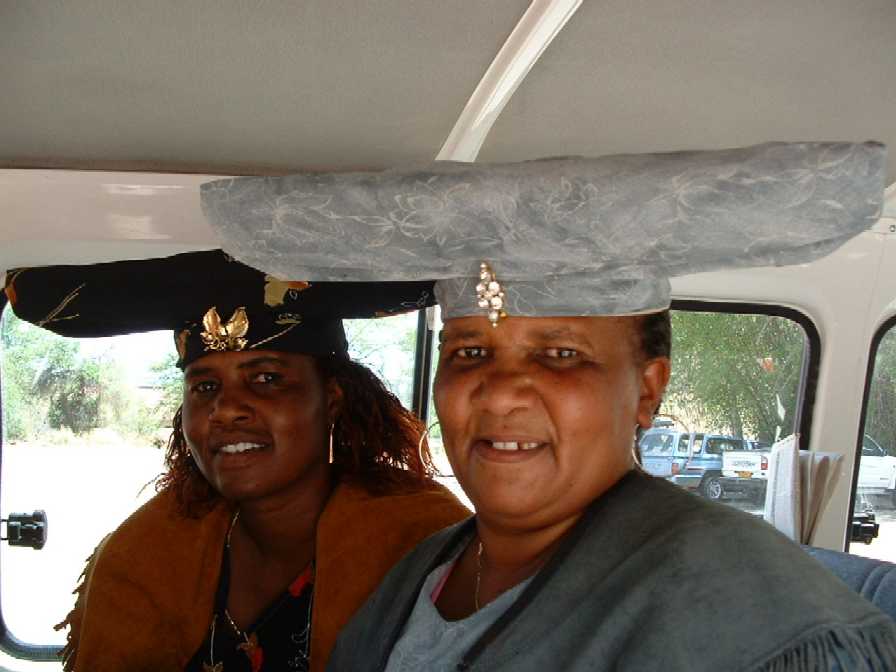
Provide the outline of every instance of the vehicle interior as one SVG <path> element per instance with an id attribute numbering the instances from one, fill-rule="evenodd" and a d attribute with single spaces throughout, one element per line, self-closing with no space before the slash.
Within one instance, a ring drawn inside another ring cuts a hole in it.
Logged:
<path id="1" fill-rule="evenodd" d="M 491 163 L 541 158 L 740 147 L 769 141 L 876 140 L 896 148 L 896 4 L 890 0 L 759 2 L 684 0 L 669 3 L 563 0 L 320 2 L 119 2 L 85 0 L 75 3 L 9 2 L 0 4 L 0 275 L 18 267 L 157 257 L 220 246 L 200 209 L 199 186 L 215 177 L 381 169 L 444 160 Z M 896 562 L 896 150 L 890 149 L 884 209 L 879 223 L 821 261 L 794 266 L 693 274 L 672 279 L 674 354 L 706 365 L 676 368 L 664 408 L 677 432 L 717 434 L 733 445 L 763 445 L 798 433 L 802 449 L 842 456 L 811 545 Z M 51 627 L 65 617 L 82 564 L 98 541 L 152 494 L 179 379 L 172 372 L 170 333 L 154 333 L 90 343 L 52 337 L 15 319 L 0 293 L 0 406 L 3 430 L 0 451 L 0 670 L 56 670 L 64 635 Z M 400 398 L 430 424 L 435 420 L 430 399 L 438 309 L 348 326 L 353 355 L 377 371 Z M 718 492 L 715 498 L 761 517 L 764 499 Z M 442 478 L 451 485 L 450 467 L 441 459 Z"/>

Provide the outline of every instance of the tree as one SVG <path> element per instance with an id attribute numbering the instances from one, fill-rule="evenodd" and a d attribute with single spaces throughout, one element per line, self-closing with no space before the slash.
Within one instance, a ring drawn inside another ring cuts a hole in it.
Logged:
<path id="1" fill-rule="evenodd" d="M 63 338 L 19 320 L 10 310 L 5 310 L 0 325 L 0 340 L 2 347 L 4 429 L 8 439 L 28 439 L 46 427 L 55 429 L 66 428 L 79 435 L 118 419 L 125 404 L 121 375 L 114 364 L 100 356 L 86 356 L 76 339 Z"/>
<path id="2" fill-rule="evenodd" d="M 156 377 L 156 383 L 161 389 L 161 397 L 154 407 L 153 412 L 157 427 L 169 427 L 177 410 L 181 406 L 183 399 L 183 374 L 177 367 L 177 355 L 173 352 L 169 352 L 163 359 L 149 367 Z"/>
<path id="3" fill-rule="evenodd" d="M 673 371 L 667 395 L 668 407 L 682 410 L 687 416 L 699 418 L 701 430 L 729 433 L 739 436 L 751 436 L 769 442 L 792 431 L 806 339 L 800 325 L 785 318 L 761 315 L 747 315 L 674 311 L 672 317 L 673 347 Z"/>
<path id="4" fill-rule="evenodd" d="M 876 355 L 866 414 L 865 433 L 871 436 L 892 455 L 896 455 L 896 328 L 892 328 L 881 340 Z"/>
<path id="5" fill-rule="evenodd" d="M 416 342 L 417 313 L 413 313 L 372 320 L 345 320 L 345 328 L 352 358 L 371 369 L 405 405 L 409 405 L 412 397 Z"/>

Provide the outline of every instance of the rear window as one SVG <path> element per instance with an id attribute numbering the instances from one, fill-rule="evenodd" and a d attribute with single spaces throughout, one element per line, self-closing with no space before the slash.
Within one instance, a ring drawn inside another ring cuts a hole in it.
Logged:
<path id="1" fill-rule="evenodd" d="M 711 437 L 706 442 L 705 452 L 713 454 L 720 454 L 725 451 L 742 450 L 744 449 L 744 441 L 733 438 L 727 438 Z"/>

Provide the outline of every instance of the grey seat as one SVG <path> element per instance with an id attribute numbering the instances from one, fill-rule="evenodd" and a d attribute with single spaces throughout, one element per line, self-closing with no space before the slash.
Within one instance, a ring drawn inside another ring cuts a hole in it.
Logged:
<path id="1" fill-rule="evenodd" d="M 803 546 L 808 553 L 842 580 L 851 588 L 874 604 L 896 621 L 896 564 L 862 557 L 846 553 L 819 548 Z"/>

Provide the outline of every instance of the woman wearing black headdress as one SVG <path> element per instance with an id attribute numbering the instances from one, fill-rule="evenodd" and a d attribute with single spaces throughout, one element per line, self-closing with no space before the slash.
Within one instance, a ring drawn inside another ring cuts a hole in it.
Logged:
<path id="1" fill-rule="evenodd" d="M 19 316 L 60 333 L 85 337 L 173 326 L 184 383 L 183 405 L 176 416 L 158 494 L 102 542 L 88 564 L 75 608 L 60 627 L 71 626 L 63 661 L 66 670 L 246 671 L 323 669 L 338 632 L 392 564 L 426 535 L 468 514 L 452 495 L 429 479 L 433 472 L 420 421 L 367 369 L 349 359 L 339 314 L 355 317 L 413 309 L 432 292 L 427 283 L 394 283 L 385 288 L 353 283 L 334 288 L 326 284 L 285 283 L 238 264 L 216 251 L 153 260 L 80 267 L 45 267 L 9 273 L 6 292 Z"/>

